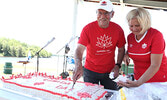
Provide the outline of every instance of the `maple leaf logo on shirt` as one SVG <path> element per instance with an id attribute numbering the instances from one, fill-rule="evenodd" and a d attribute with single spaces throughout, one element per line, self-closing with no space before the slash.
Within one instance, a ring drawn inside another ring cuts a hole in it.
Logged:
<path id="1" fill-rule="evenodd" d="M 143 45 L 142 43 L 142 47 L 144 50 L 147 46 L 147 44 L 145 42 Z"/>
<path id="2" fill-rule="evenodd" d="M 98 36 L 97 39 L 98 40 L 96 45 L 97 46 L 104 49 L 113 45 L 111 39 L 111 37 L 109 37 L 104 34 L 104 36 L 100 36 L 100 39 Z"/>

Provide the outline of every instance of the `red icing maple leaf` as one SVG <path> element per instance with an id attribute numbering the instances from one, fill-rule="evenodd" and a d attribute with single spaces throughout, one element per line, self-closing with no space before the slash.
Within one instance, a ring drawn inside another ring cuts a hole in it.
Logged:
<path id="1" fill-rule="evenodd" d="M 91 95 L 89 93 L 85 92 L 79 92 L 77 95 L 81 98 L 91 98 Z"/>

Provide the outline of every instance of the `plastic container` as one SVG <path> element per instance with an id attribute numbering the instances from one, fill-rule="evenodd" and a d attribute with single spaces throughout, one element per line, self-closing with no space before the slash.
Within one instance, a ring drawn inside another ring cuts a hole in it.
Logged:
<path id="1" fill-rule="evenodd" d="M 4 66 L 4 74 L 12 74 L 12 69 L 13 67 L 11 62 L 6 62 Z"/>

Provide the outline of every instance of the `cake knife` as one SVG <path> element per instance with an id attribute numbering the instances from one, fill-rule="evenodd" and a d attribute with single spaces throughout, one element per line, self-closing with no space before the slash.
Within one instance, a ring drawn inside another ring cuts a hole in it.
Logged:
<path id="1" fill-rule="evenodd" d="M 73 89 L 75 84 L 75 83 L 74 81 L 71 89 Z"/>
<path id="2" fill-rule="evenodd" d="M 73 89 L 75 84 L 77 80 L 79 75 L 78 75 L 73 83 L 71 90 L 72 89 Z"/>

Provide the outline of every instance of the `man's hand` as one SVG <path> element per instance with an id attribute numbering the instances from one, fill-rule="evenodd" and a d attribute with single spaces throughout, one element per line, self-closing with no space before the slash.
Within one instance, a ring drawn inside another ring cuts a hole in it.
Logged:
<path id="1" fill-rule="evenodd" d="M 123 60 L 126 66 L 128 66 L 130 62 L 130 60 L 128 54 L 125 54 Z"/>
<path id="2" fill-rule="evenodd" d="M 83 77 L 83 67 L 81 66 L 77 67 L 76 66 L 73 72 L 73 76 L 72 79 L 73 77 L 73 82 L 74 82 L 80 78 L 82 75 Z"/>
<path id="3" fill-rule="evenodd" d="M 114 74 L 114 78 L 117 78 L 119 75 L 119 66 L 115 65 L 113 70 Z"/>

